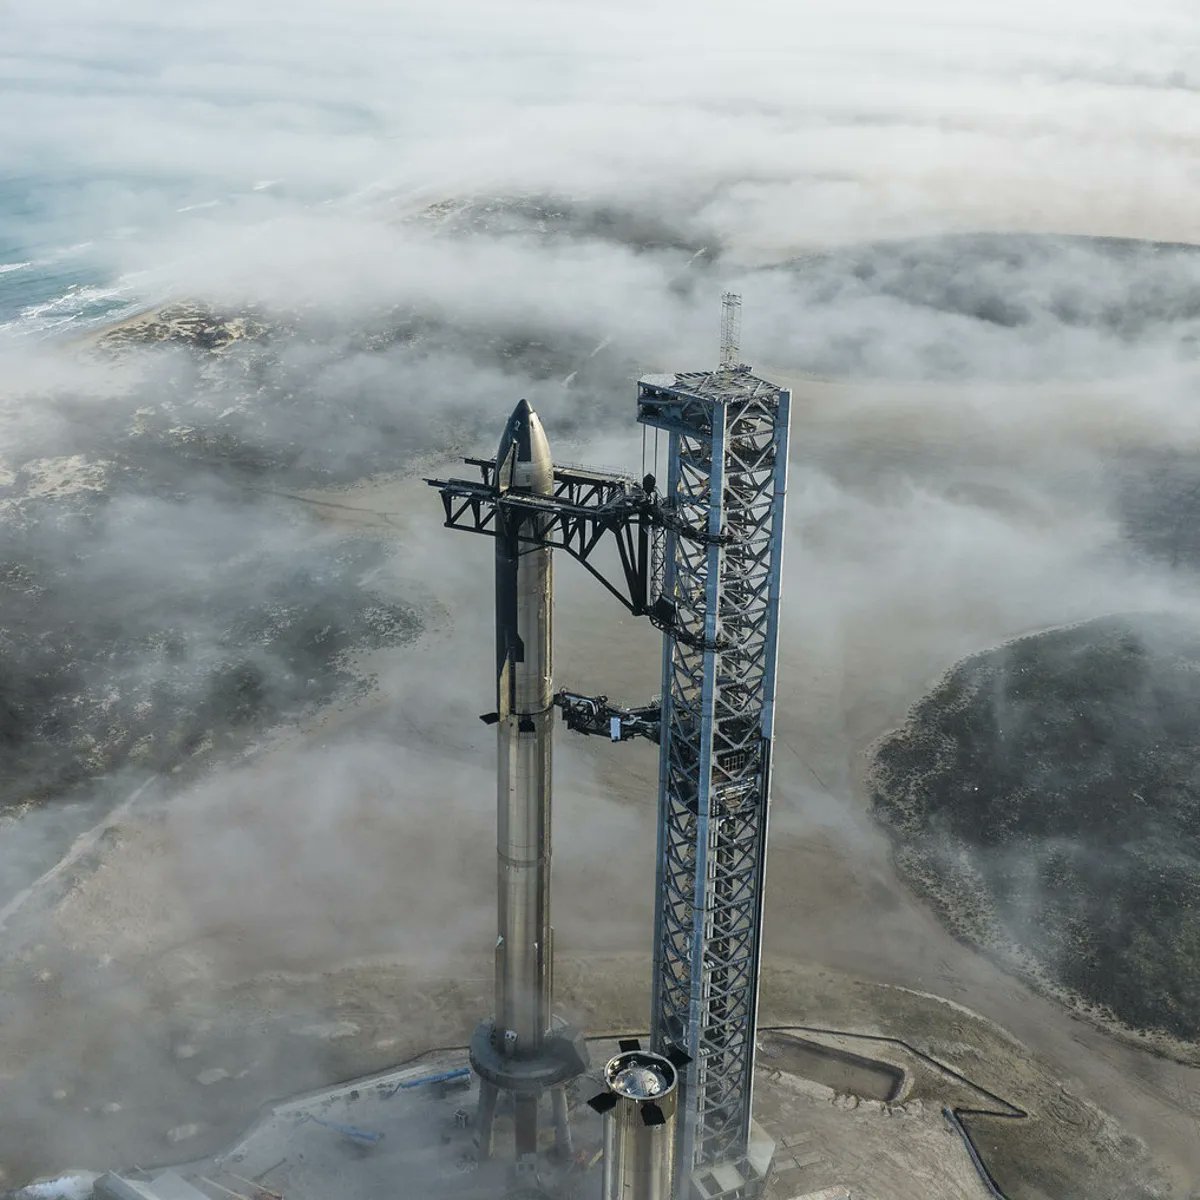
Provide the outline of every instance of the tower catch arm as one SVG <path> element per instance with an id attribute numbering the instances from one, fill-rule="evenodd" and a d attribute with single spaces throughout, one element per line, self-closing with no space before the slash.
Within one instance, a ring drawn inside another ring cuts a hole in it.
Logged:
<path id="1" fill-rule="evenodd" d="M 561 689 L 554 697 L 554 703 L 562 710 L 564 722 L 570 730 L 587 735 L 605 735 L 615 742 L 644 737 L 656 744 L 660 743 L 661 705 L 656 703 L 638 707 L 623 707 L 611 704 L 606 696 L 586 696 Z"/>
<path id="2" fill-rule="evenodd" d="M 647 616 L 654 626 L 685 642 L 703 645 L 703 638 L 677 627 L 675 601 L 657 592 L 661 577 L 662 533 L 666 530 L 693 544 L 723 544 L 730 540 L 725 534 L 692 527 L 660 499 L 653 476 L 646 476 L 639 484 L 632 476 L 568 467 L 554 467 L 552 495 L 501 492 L 496 485 L 496 460 L 468 458 L 465 463 L 480 468 L 480 480 L 425 480 L 442 494 L 446 527 L 496 537 L 498 508 L 542 516 L 541 522 L 521 521 L 519 539 L 531 545 L 561 549 L 583 565 L 633 616 Z M 613 538 L 622 576 L 613 583 L 592 560 L 592 554 L 608 533 Z"/>

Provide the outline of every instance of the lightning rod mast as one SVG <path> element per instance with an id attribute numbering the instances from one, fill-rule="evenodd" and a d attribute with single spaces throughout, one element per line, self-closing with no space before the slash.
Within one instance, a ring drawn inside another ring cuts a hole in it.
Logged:
<path id="1" fill-rule="evenodd" d="M 735 370 L 739 364 L 740 353 L 742 305 L 742 295 L 732 292 L 723 292 L 722 297 L 722 309 L 720 355 L 720 370 Z"/>

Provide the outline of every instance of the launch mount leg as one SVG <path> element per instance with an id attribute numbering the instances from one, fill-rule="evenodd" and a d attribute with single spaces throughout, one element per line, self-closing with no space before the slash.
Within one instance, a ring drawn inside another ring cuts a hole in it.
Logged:
<path id="1" fill-rule="evenodd" d="M 556 1147 L 558 1152 L 563 1159 L 569 1158 L 573 1151 L 573 1142 L 569 1119 L 567 1096 L 565 1088 L 557 1087 L 551 1090 L 551 1097 L 556 1138 Z"/>
<path id="2" fill-rule="evenodd" d="M 538 1107 L 538 1096 L 514 1095 L 515 1148 L 518 1159 L 524 1155 L 537 1153 Z"/>
<path id="3" fill-rule="evenodd" d="M 479 1098 L 477 1120 L 478 1155 L 481 1162 L 492 1157 L 494 1143 L 494 1126 L 498 1095 L 498 1087 L 482 1077 L 479 1084 Z"/>

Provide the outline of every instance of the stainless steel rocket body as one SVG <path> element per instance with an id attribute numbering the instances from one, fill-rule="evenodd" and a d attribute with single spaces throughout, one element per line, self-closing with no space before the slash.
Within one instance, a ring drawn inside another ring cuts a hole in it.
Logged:
<path id="1" fill-rule="evenodd" d="M 538 1054 L 551 1021 L 551 938 L 549 892 L 551 852 L 552 674 L 552 551 L 536 542 L 543 517 L 500 505 L 495 546 L 498 749 L 498 935 L 495 967 L 496 1029 L 505 1053 L 525 1058 Z M 507 425 L 497 456 L 497 484 L 501 493 L 553 494 L 553 470 L 547 439 L 536 415 L 523 400 Z"/>
<path id="2" fill-rule="evenodd" d="M 580 1034 L 552 1014 L 552 933 L 550 915 L 552 700 L 552 553 L 542 541 L 546 515 L 524 501 L 553 495 L 554 474 L 544 430 L 524 399 L 512 414 L 499 446 L 496 463 L 495 549 L 498 775 L 497 805 L 498 933 L 495 951 L 495 1007 L 493 1020 L 483 1022 L 471 1040 L 471 1062 L 480 1078 L 479 1144 L 482 1157 L 490 1156 L 499 1092 L 509 1093 L 513 1102 L 515 1148 L 519 1160 L 539 1151 L 539 1100 L 551 1092 L 557 1146 L 562 1154 L 570 1153 L 571 1139 L 564 1085 L 587 1068 L 587 1049 Z"/>
<path id="3" fill-rule="evenodd" d="M 604 1114 L 603 1200 L 672 1200 L 678 1091 L 676 1070 L 666 1058 L 640 1050 L 621 1054 L 610 1060 L 605 1069 L 605 1083 L 614 1101 Z"/>
<path id="4" fill-rule="evenodd" d="M 479 1023 L 470 1040 L 470 1062 L 479 1080 L 477 1127 L 480 1159 L 492 1158 L 497 1122 L 503 1123 L 511 1100 L 517 1166 L 524 1172 L 540 1150 L 539 1111 L 548 1094 L 558 1154 L 566 1158 L 572 1150 L 567 1084 L 588 1069 L 587 1046 L 580 1032 L 552 1011 L 553 935 L 550 920 L 553 581 L 550 542 L 555 537 L 555 474 L 544 430 L 528 402 L 522 399 L 508 420 L 493 464 L 484 464 L 484 493 L 475 505 L 475 532 L 493 535 L 495 556 L 496 711 L 484 717 L 497 728 L 497 886 L 498 930 L 494 953 L 495 1003 L 492 1015 Z M 455 520 L 447 507 L 448 525 Z"/>

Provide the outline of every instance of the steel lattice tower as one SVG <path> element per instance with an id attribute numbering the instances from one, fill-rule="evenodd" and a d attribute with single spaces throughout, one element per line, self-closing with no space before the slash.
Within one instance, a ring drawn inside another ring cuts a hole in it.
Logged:
<path id="1" fill-rule="evenodd" d="M 665 541 L 657 612 L 666 619 L 664 642 L 652 1032 L 655 1051 L 683 1050 L 692 1059 L 683 1073 L 676 1192 L 678 1197 L 750 1197 L 759 1193 L 768 1163 L 751 1151 L 751 1115 L 778 634 L 790 393 L 740 368 L 644 378 L 639 383 L 639 421 L 669 433 Z"/>

